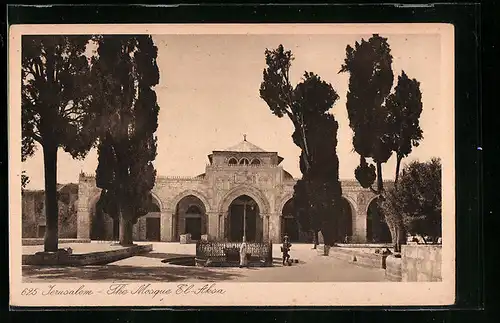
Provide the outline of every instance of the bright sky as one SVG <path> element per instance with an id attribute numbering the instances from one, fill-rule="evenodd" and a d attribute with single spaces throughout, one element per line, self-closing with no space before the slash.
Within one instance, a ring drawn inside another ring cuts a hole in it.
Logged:
<path id="1" fill-rule="evenodd" d="M 292 83 L 297 84 L 305 70 L 319 74 L 323 79 L 331 83 L 340 96 L 332 111 L 339 123 L 337 152 L 340 160 L 340 179 L 354 179 L 354 168 L 359 164 L 359 156 L 353 151 L 346 109 L 346 98 L 349 74 L 337 74 L 345 57 L 345 47 L 362 38 L 369 39 L 368 35 L 159 35 L 153 37 L 158 49 L 158 62 L 160 70 L 160 83 L 156 88 L 160 108 L 158 136 L 158 153 L 155 164 L 159 176 L 194 176 L 203 173 L 211 151 L 225 149 L 243 140 L 243 134 L 247 134 L 247 140 L 268 151 L 277 151 L 284 159 L 282 166 L 295 177 L 301 177 L 298 165 L 299 148 L 294 145 L 291 139 L 293 128 L 289 119 L 274 117 L 266 104 L 259 96 L 259 89 L 265 64 L 264 55 L 265 48 L 275 48 L 281 43 L 294 54 L 295 58 L 291 70 Z M 396 35 L 386 34 L 380 36 L 387 37 L 394 57 L 393 68 L 395 76 L 394 87 L 397 83 L 397 76 L 403 70 L 411 77 L 420 81 L 423 98 L 423 112 L 420 120 L 424 135 L 422 142 L 403 163 L 414 159 L 427 160 L 434 156 L 439 157 L 440 149 L 433 138 L 439 138 L 441 129 L 439 125 L 440 93 L 440 36 L 436 34 L 420 34 Z M 77 182 L 80 170 L 94 175 L 97 164 L 97 152 L 92 150 L 84 161 L 75 161 L 66 153 L 61 150 L 58 156 L 58 183 Z M 30 178 L 29 189 L 44 189 L 43 156 L 41 150 L 22 165 Z M 393 179 L 395 170 L 395 157 L 383 166 L 384 179 Z"/>

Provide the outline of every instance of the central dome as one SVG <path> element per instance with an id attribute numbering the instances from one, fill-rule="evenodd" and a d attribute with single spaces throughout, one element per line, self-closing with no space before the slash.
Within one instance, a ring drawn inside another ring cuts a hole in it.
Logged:
<path id="1" fill-rule="evenodd" d="M 224 150 L 224 151 L 231 152 L 266 152 L 265 150 L 246 140 L 246 136 L 245 134 L 244 139 L 244 140 L 239 143 Z"/>

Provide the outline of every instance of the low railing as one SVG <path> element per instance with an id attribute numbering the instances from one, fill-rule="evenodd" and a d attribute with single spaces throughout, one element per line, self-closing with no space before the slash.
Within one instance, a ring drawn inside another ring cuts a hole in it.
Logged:
<path id="1" fill-rule="evenodd" d="M 207 261 L 213 265 L 225 265 L 230 266 L 239 264 L 239 252 L 242 242 L 221 242 L 199 241 L 196 244 L 196 257 L 198 260 Z M 250 265 L 257 265 L 272 266 L 273 261 L 272 252 L 272 243 L 247 242 L 247 258 Z"/>

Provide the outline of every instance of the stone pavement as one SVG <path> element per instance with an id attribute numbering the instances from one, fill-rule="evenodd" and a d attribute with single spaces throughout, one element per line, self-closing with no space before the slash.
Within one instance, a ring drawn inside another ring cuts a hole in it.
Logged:
<path id="1" fill-rule="evenodd" d="M 294 244 L 290 253 L 292 259 L 299 259 L 299 263 L 291 266 L 282 266 L 280 249 L 278 244 L 273 246 L 273 253 L 275 261 L 274 267 L 260 268 L 211 268 L 180 266 L 162 263 L 161 260 L 177 256 L 187 256 L 195 254 L 195 244 L 183 245 L 177 243 L 153 243 L 153 251 L 147 254 L 132 257 L 101 266 L 69 267 L 47 267 L 23 266 L 23 282 L 48 282 L 115 281 L 131 282 L 136 281 L 169 282 L 188 281 L 218 282 L 222 281 L 247 282 L 363 282 L 384 281 L 384 270 L 360 267 L 331 257 L 319 256 L 316 250 L 312 250 L 310 244 Z M 88 246 L 78 248 L 88 248 L 92 247 L 98 243 L 93 243 Z"/>

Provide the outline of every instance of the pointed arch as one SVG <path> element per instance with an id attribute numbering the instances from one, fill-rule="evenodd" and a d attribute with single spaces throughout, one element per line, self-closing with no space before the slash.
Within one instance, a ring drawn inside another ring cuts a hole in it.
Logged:
<path id="1" fill-rule="evenodd" d="M 158 208 L 159 206 L 160 211 L 163 210 L 163 205 L 162 201 L 156 193 L 151 191 L 151 194 L 154 201 L 153 203 L 157 204 Z"/>
<path id="2" fill-rule="evenodd" d="M 250 197 L 255 200 L 258 205 L 261 215 L 270 213 L 270 207 L 269 202 L 265 195 L 258 189 L 254 187 L 247 185 L 242 185 L 233 189 L 227 193 L 221 200 L 219 207 L 219 211 L 222 215 L 228 210 L 230 205 L 233 201 L 235 199 L 242 195 L 246 195 Z"/>
<path id="3" fill-rule="evenodd" d="M 206 212 L 210 212 L 211 208 L 211 206 L 208 199 L 205 194 L 201 193 L 202 192 L 195 190 L 189 189 L 183 191 L 175 196 L 168 204 L 168 209 L 173 211 L 181 200 L 185 197 L 190 196 L 194 196 L 198 198 L 204 204 Z"/>
<path id="4" fill-rule="evenodd" d="M 293 199 L 294 193 L 293 191 L 286 193 L 280 197 L 280 199 L 278 203 L 277 202 L 278 207 L 276 211 L 280 214 L 282 214 L 284 206 L 289 200 Z"/>

